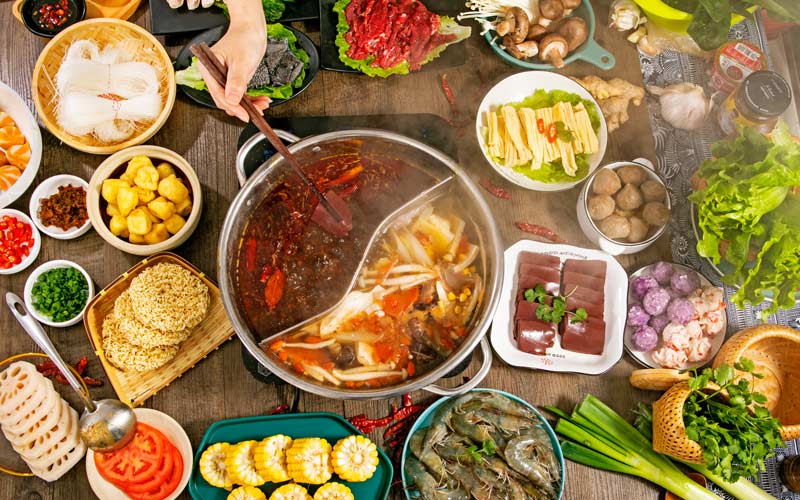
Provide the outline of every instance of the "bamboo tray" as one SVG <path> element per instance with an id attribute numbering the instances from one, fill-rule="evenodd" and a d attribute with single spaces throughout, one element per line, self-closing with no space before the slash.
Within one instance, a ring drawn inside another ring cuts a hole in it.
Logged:
<path id="1" fill-rule="evenodd" d="M 234 331 L 224 310 L 218 287 L 199 270 L 181 257 L 168 252 L 161 252 L 142 260 L 99 292 L 89 304 L 84 317 L 84 325 L 91 344 L 102 365 L 111 384 L 120 400 L 134 407 L 141 405 L 146 400 L 171 383 L 234 335 Z M 146 372 L 125 372 L 116 368 L 105 357 L 102 347 L 102 323 L 106 315 L 113 311 L 115 299 L 130 286 L 130 281 L 145 269 L 159 263 L 170 263 L 180 265 L 198 277 L 208 286 L 210 298 L 209 310 L 206 317 L 196 328 L 188 339 L 182 343 L 176 356 L 162 367 Z"/>

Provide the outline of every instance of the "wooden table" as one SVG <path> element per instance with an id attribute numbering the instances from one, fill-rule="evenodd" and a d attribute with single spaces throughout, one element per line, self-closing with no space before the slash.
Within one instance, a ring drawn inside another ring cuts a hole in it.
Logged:
<path id="1" fill-rule="evenodd" d="M 237 139 L 243 125 L 223 113 L 196 106 L 179 94 L 172 116 L 151 143 L 175 150 L 195 167 L 203 184 L 204 206 L 201 223 L 191 239 L 176 251 L 211 276 L 216 276 L 216 243 L 227 208 L 239 188 L 233 170 Z M 144 405 L 168 413 L 181 423 L 196 446 L 209 424 L 220 419 L 263 414 L 292 397 L 290 388 L 261 384 L 242 365 L 240 343 L 233 339 Z M 450 118 L 452 112 L 441 91 L 439 72 L 426 72 L 383 80 L 332 72 L 323 72 L 299 98 L 270 112 L 268 116 L 337 115 L 427 112 Z M 457 134 L 460 164 L 476 179 L 484 177 L 512 192 L 512 201 L 487 196 L 506 247 L 527 236 L 512 225 L 517 220 L 546 225 L 556 230 L 566 241 L 577 246 L 592 247 L 577 225 L 575 210 L 578 188 L 562 193 L 536 193 L 512 186 L 493 171 L 482 158 L 470 124 Z M 637 401 L 654 396 L 631 388 L 626 380 L 635 364 L 625 355 L 611 371 L 599 376 L 542 372 L 509 367 L 495 356 L 493 369 L 482 385 L 514 393 L 536 405 L 553 404 L 568 410 L 587 393 L 597 395 L 626 417 Z M 67 257 L 86 267 L 99 288 L 106 285 L 140 259 L 111 248 L 94 231 L 76 240 L 64 242 L 45 237 L 36 265 L 52 259 Z M 467 64 L 447 70 L 448 79 L 466 116 L 471 117 L 489 86 L 519 69 L 503 63 L 475 33 L 468 44 Z M 34 63 L 45 42 L 28 33 L 12 16 L 7 2 L 0 10 L 0 78 L 23 96 L 32 108 L 30 80 Z M 565 500 L 657 499 L 657 487 L 635 478 L 602 472 L 567 462 Z M 52 485 L 35 478 L 14 478 L 0 474 L 0 499 L 93 499 L 82 463 Z M 618 57 L 615 69 L 607 73 L 582 62 L 568 66 L 566 73 L 573 75 L 618 76 L 640 84 L 641 75 L 635 49 L 618 33 L 605 29 L 608 2 L 594 2 L 598 17 L 598 41 Z M 631 120 L 610 137 L 605 162 L 654 156 L 654 146 L 647 109 L 644 105 L 631 109 Z M 70 173 L 88 180 L 103 158 L 81 153 L 60 144 L 51 134 L 43 130 L 45 148 L 36 183 L 58 173 Z M 300 411 L 329 411 L 348 416 L 363 413 L 375 418 L 387 414 L 391 401 L 356 402 L 332 400 L 309 394 L 302 394 Z M 98 361 L 93 357 L 84 329 L 81 325 L 65 329 L 49 329 L 51 338 L 66 359 L 73 362 L 83 355 L 90 355 L 90 375 L 104 377 Z M 0 307 L 0 357 L 37 350 L 4 305 Z M 619 260 L 628 271 L 670 256 L 666 236 L 647 251 Z M 0 277 L 0 290 L 21 293 L 30 270 L 14 275 Z M 168 38 L 164 41 L 173 58 L 189 38 Z M 131 20 L 147 28 L 149 20 L 145 1 Z M 31 189 L 11 206 L 26 212 Z M 114 396 L 109 384 L 94 392 L 96 397 Z M 414 400 L 433 399 L 427 393 L 416 393 Z M 307 26 L 312 37 L 318 40 L 317 27 Z M 395 488 L 394 498 L 403 498 L 399 488 Z"/>

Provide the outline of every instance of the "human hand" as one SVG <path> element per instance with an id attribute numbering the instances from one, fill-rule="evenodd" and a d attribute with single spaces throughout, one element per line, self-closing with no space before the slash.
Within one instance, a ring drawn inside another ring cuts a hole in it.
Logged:
<path id="1" fill-rule="evenodd" d="M 224 110 L 228 115 L 235 116 L 245 122 L 249 121 L 247 112 L 240 104 L 249 82 L 263 58 L 266 50 L 267 38 L 265 24 L 257 22 L 247 22 L 237 25 L 231 24 L 227 32 L 211 49 L 216 56 L 227 68 L 227 83 L 225 88 L 221 87 L 201 64 L 199 70 L 217 107 Z M 269 106 L 270 99 L 266 96 L 250 98 L 256 108 L 262 111 Z"/>

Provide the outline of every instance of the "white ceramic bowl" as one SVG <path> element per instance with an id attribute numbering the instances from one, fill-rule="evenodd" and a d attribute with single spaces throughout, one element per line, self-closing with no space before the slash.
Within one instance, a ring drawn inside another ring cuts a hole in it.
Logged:
<path id="1" fill-rule="evenodd" d="M 183 462 L 183 473 L 179 484 L 173 493 L 167 496 L 165 500 L 174 500 L 182 493 L 188 483 L 191 474 L 193 463 L 193 452 L 190 440 L 181 425 L 167 414 L 155 410 L 144 408 L 135 408 L 134 412 L 138 421 L 145 423 L 161 432 L 180 452 Z M 129 500 L 129 497 L 114 485 L 103 478 L 97 470 L 93 450 L 88 450 L 86 456 L 86 472 L 91 487 L 96 496 L 101 500 Z"/>
<path id="2" fill-rule="evenodd" d="M 12 216 L 23 222 L 30 224 L 34 243 L 28 256 L 15 266 L 8 269 L 0 269 L 0 275 L 7 275 L 17 273 L 29 267 L 37 257 L 41 248 L 41 236 L 36 226 L 30 218 L 24 213 L 14 209 L 0 209 L 0 218 L 6 215 Z"/>
<path id="3" fill-rule="evenodd" d="M 0 191 L 0 208 L 6 207 L 22 195 L 32 183 L 40 165 L 42 152 L 42 139 L 38 123 L 25 102 L 13 89 L 0 82 L 0 110 L 9 114 L 28 141 L 31 148 L 31 158 L 21 175 L 8 191 Z"/>
<path id="4" fill-rule="evenodd" d="M 512 75 L 497 83 L 486 95 L 479 106 L 476 121 L 476 135 L 481 151 L 486 159 L 498 173 L 513 183 L 525 188 L 537 191 L 560 191 L 569 189 L 585 180 L 601 163 L 606 150 L 608 137 L 607 125 L 599 105 L 590 93 L 580 84 L 565 76 L 547 71 L 527 71 Z M 576 94 L 594 103 L 597 109 L 600 120 L 600 127 L 597 134 L 599 143 L 599 148 L 597 152 L 589 156 L 589 171 L 586 177 L 571 182 L 561 183 L 547 183 L 533 180 L 509 167 L 494 162 L 487 153 L 482 130 L 486 127 L 485 116 L 487 111 L 496 111 L 500 106 L 514 102 L 519 102 L 532 95 L 539 89 L 547 91 L 560 90 Z"/>
<path id="5" fill-rule="evenodd" d="M 585 235 L 602 250 L 612 255 L 618 255 L 638 253 L 653 244 L 666 230 L 668 224 L 664 225 L 642 242 L 630 243 L 616 240 L 608 237 L 601 232 L 589 215 L 587 201 L 588 192 L 592 185 L 594 177 L 601 169 L 597 170 L 589 176 L 587 181 L 582 188 L 576 206 L 578 222 Z M 650 180 L 654 180 L 660 183 L 666 191 L 667 187 L 663 179 L 657 174 L 651 161 L 643 158 L 638 158 L 630 162 L 616 162 L 600 168 L 615 170 L 622 167 L 633 165 L 643 167 L 647 173 Z M 672 209 L 668 192 L 664 203 L 668 209 Z"/>
<path id="6" fill-rule="evenodd" d="M 94 286 L 91 278 L 85 269 L 76 263 L 68 260 L 53 260 L 44 263 L 37 267 L 30 275 L 26 281 L 24 291 L 24 302 L 31 315 L 40 322 L 49 326 L 58 327 L 68 327 L 80 322 L 83 317 L 86 307 L 94 295 Z M 81 272 L 88 284 L 88 293 L 86 302 L 80 313 L 71 319 L 63 322 L 55 322 L 40 313 L 33 305 L 32 289 L 39 276 L 48 271 L 57 268 L 64 268 L 69 267 L 76 269 Z"/>
<path id="7" fill-rule="evenodd" d="M 88 217 L 88 209 L 87 212 L 87 218 L 85 222 L 82 226 L 76 228 L 72 228 L 66 231 L 54 226 L 45 226 L 40 219 L 38 215 L 42 200 L 47 198 L 58 192 L 59 187 L 68 185 L 82 187 L 88 195 L 89 186 L 87 182 L 80 178 L 72 175 L 64 174 L 60 174 L 49 178 L 39 184 L 33 192 L 30 199 L 29 208 L 30 215 L 39 230 L 48 236 L 61 240 L 67 240 L 76 238 L 86 233 L 91 228 L 91 223 Z"/>

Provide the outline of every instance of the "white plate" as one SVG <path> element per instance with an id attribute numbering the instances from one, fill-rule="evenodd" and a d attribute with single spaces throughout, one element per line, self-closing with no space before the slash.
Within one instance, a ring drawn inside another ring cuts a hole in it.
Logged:
<path id="1" fill-rule="evenodd" d="M 164 413 L 155 410 L 137 407 L 134 411 L 138 421 L 148 424 L 158 430 L 180 451 L 183 461 L 183 472 L 180 483 L 173 493 L 164 500 L 174 500 L 182 493 L 189 481 L 193 464 L 193 453 L 191 443 L 184 429 L 171 417 Z M 128 496 L 114 485 L 103 478 L 96 469 L 93 450 L 88 450 L 86 456 L 86 472 L 91 487 L 96 496 L 101 500 L 129 500 Z"/>
<path id="2" fill-rule="evenodd" d="M 42 150 L 42 140 L 40 130 L 37 122 L 26 103 L 13 89 L 0 82 L 0 110 L 9 114 L 28 141 L 31 148 L 31 156 L 28 164 L 21 175 L 8 191 L 0 191 L 0 208 L 6 207 L 22 195 L 32 183 L 40 165 Z"/>
<path id="3" fill-rule="evenodd" d="M 34 244 L 28 256 L 15 266 L 8 269 L 0 269 L 0 275 L 15 274 L 25 269 L 32 264 L 37 257 L 41 249 L 41 243 L 42 237 L 33 221 L 24 213 L 14 209 L 0 209 L 0 217 L 7 215 L 14 217 L 19 220 L 28 224 L 31 226 L 32 236 L 34 240 Z"/>
<path id="4" fill-rule="evenodd" d="M 627 353 L 635 360 L 642 365 L 651 368 L 664 368 L 654 361 L 650 352 L 643 352 L 634 349 L 631 339 L 636 328 L 626 326 L 624 337 L 624 346 Z M 709 355 L 705 361 L 687 363 L 677 369 L 684 370 L 688 370 L 698 368 L 710 363 L 716 355 L 725 341 L 727 330 L 727 314 L 723 314 L 723 326 L 722 331 L 711 339 L 711 347 Z M 690 267 L 674 263 L 669 263 L 676 269 L 682 269 L 694 272 L 699 276 L 701 284 L 704 288 L 710 286 L 714 286 L 705 276 Z M 649 275 L 654 264 L 639 269 L 630 275 L 630 280 L 640 276 Z M 632 292 L 628 290 L 628 299 L 631 303 L 635 300 L 632 296 Z M 659 339 L 662 337 L 659 332 Z"/>
<path id="5" fill-rule="evenodd" d="M 89 187 L 88 183 L 82 179 L 73 175 L 61 174 L 49 178 L 39 184 L 33 192 L 30 199 L 29 208 L 30 215 L 36 225 L 40 231 L 49 236 L 56 239 L 65 240 L 76 238 L 86 233 L 91 226 L 87 211 L 87 218 L 84 224 L 77 228 L 72 228 L 66 231 L 54 226 L 44 226 L 39 217 L 38 214 L 42 199 L 45 199 L 57 193 L 59 187 L 69 185 L 77 187 L 80 186 L 88 193 Z"/>
<path id="6" fill-rule="evenodd" d="M 54 260 L 43 263 L 39 266 L 31 273 L 26 281 L 24 289 L 24 301 L 27 308 L 31 315 L 40 322 L 53 327 L 66 327 L 74 325 L 81 321 L 88 304 L 94 296 L 94 286 L 91 277 L 85 269 L 76 263 L 68 260 Z M 32 290 L 35 283 L 40 275 L 52 269 L 70 267 L 79 270 L 86 280 L 88 285 L 88 293 L 86 302 L 80 313 L 71 319 L 63 322 L 55 322 L 51 320 L 37 311 L 33 304 Z"/>
<path id="7" fill-rule="evenodd" d="M 594 375 L 606 372 L 620 360 L 623 350 L 623 337 L 627 307 L 627 274 L 618 262 L 611 256 L 597 250 L 585 249 L 568 245 L 544 243 L 530 240 L 520 240 L 504 252 L 504 279 L 498 307 L 492 324 L 491 341 L 496 352 L 505 362 L 514 366 L 562 372 L 574 372 Z M 602 260 L 607 263 L 605 286 L 604 319 L 606 323 L 605 341 L 603 354 L 599 355 L 584 354 L 562 349 L 560 345 L 560 334 L 556 334 L 554 346 L 547 349 L 547 355 L 534 355 L 519 350 L 513 336 L 518 260 L 520 252 L 532 252 L 559 257 L 562 262 L 568 259 Z"/>
<path id="8" fill-rule="evenodd" d="M 481 151 L 486 159 L 498 173 L 513 183 L 525 188 L 537 191 L 560 191 L 569 189 L 585 180 L 591 172 L 599 166 L 605 153 L 608 137 L 607 125 L 600 108 L 593 96 L 580 84 L 565 76 L 547 71 L 530 71 L 514 74 L 504 79 L 494 86 L 486 95 L 480 105 L 476 119 L 476 135 Z M 532 95 L 535 91 L 541 89 L 546 91 L 561 90 L 576 94 L 595 103 L 600 119 L 600 127 L 598 131 L 599 150 L 588 158 L 589 162 L 589 171 L 586 178 L 566 183 L 546 183 L 533 180 L 509 167 L 494 162 L 487 153 L 482 131 L 485 126 L 485 113 L 490 110 L 495 111 L 499 106 L 513 102 L 519 102 Z"/>

